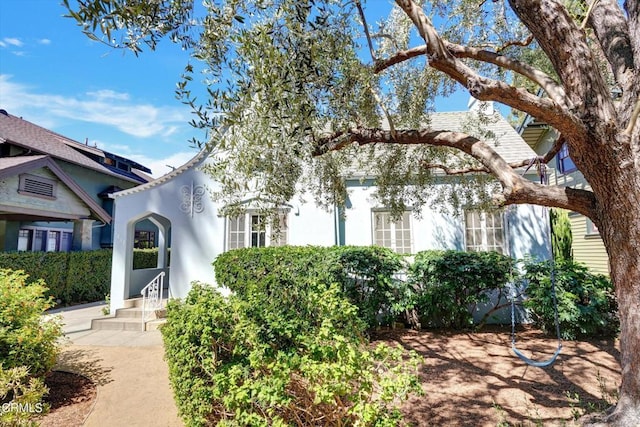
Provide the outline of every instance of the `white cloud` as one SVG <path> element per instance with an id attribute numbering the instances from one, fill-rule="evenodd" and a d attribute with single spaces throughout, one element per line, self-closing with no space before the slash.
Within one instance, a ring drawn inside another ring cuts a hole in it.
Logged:
<path id="1" fill-rule="evenodd" d="M 42 39 L 38 40 L 38 43 L 43 45 L 47 45 L 51 44 L 51 41 L 52 40 L 44 38 L 46 39 Z"/>
<path id="2" fill-rule="evenodd" d="M 90 92 L 80 96 L 66 96 L 36 92 L 32 87 L 12 82 L 12 75 L 0 75 L 0 90 L 3 100 L 3 108 L 10 112 L 18 110 L 23 111 L 28 111 L 35 116 L 47 116 L 49 121 L 61 118 L 109 126 L 113 127 L 126 134 L 140 138 L 165 138 L 188 126 L 189 112 L 184 108 L 156 106 L 146 103 L 138 103 L 127 94 L 106 89 Z"/>
<path id="3" fill-rule="evenodd" d="M 4 47 L 11 46 L 21 47 L 23 46 L 23 42 L 19 39 L 18 38 L 14 38 L 4 37 L 0 42 L 0 46 Z"/>

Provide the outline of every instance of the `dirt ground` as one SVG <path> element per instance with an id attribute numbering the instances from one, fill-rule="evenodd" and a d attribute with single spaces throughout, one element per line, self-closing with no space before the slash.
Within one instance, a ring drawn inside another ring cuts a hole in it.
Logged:
<path id="1" fill-rule="evenodd" d="M 382 331 L 374 338 L 392 343 L 397 343 L 420 354 L 425 359 L 420 373 L 425 396 L 413 397 L 402 406 L 406 421 L 416 426 L 572 426 L 575 414 L 583 415 L 586 410 L 606 409 L 615 399 L 615 394 L 620 381 L 619 348 L 616 340 L 565 341 L 560 355 L 554 364 L 546 369 L 528 366 L 511 352 L 510 327 L 492 327 L 476 333 L 456 333 L 404 330 Z M 522 329 L 517 334 L 518 348 L 529 357 L 547 360 L 553 353 L 558 340 L 544 336 L 535 329 Z"/>
<path id="2" fill-rule="evenodd" d="M 418 353 L 425 359 L 420 371 L 424 395 L 411 398 L 401 406 L 407 422 L 415 426 L 572 426 L 575 414 L 582 415 L 586 409 L 602 409 L 615 400 L 615 395 L 620 379 L 618 342 L 610 340 L 564 341 L 561 355 L 551 367 L 543 369 L 527 366 L 511 352 L 510 327 L 492 327 L 477 333 L 456 333 L 437 331 L 392 330 L 377 332 L 373 340 L 399 344 Z M 95 385 L 87 382 L 85 378 L 61 374 L 53 381 L 49 382 L 52 410 L 42 421 L 43 426 L 80 426 L 94 407 L 96 396 Z M 533 329 L 518 331 L 518 346 L 527 356 L 544 359 L 553 354 L 557 341 Z M 124 381 L 127 377 L 110 372 L 108 381 L 97 382 L 106 391 L 118 381 Z M 100 419 L 108 423 L 109 405 L 107 401 L 106 411 Z M 118 425 L 115 416 L 108 425 Z M 80 350 L 74 347 L 71 351 L 74 355 Z M 109 359 L 113 366 L 117 359 Z M 170 416 L 175 419 L 174 408 Z"/>

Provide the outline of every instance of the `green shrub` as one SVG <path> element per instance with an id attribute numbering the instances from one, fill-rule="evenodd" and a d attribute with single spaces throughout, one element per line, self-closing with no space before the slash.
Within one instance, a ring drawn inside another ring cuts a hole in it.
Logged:
<path id="1" fill-rule="evenodd" d="M 111 276 L 111 268 L 112 252 L 108 249 L 77 252 L 20 252 L 0 253 L 0 268 L 10 268 L 16 270 L 22 270 L 33 279 L 42 279 L 48 286 L 47 295 L 60 300 L 62 304 L 69 304 L 98 301 L 103 299 L 105 294 L 109 291 Z"/>
<path id="2" fill-rule="evenodd" d="M 403 268 L 402 258 L 388 249 L 377 247 L 324 247 L 306 246 L 302 247 L 284 246 L 284 247 L 250 248 L 229 251 L 218 256 L 214 262 L 217 283 L 228 288 L 240 296 L 246 296 L 252 293 L 268 293 L 273 283 L 287 283 L 290 288 L 296 288 L 311 280 L 319 280 L 329 283 L 338 283 L 343 293 L 358 309 L 359 315 L 370 328 L 376 326 L 383 320 L 378 317 L 387 315 L 394 310 L 392 306 L 399 284 L 394 275 Z"/>
<path id="3" fill-rule="evenodd" d="M 0 273 L 0 363 L 4 369 L 25 366 L 29 369 L 30 375 L 38 377 L 48 372 L 54 365 L 58 352 L 58 340 L 62 335 L 61 325 L 57 319 L 53 318 L 44 321 L 42 314 L 53 305 L 51 298 L 45 298 L 46 287 L 42 279 L 27 284 L 28 275 L 21 271 L 14 271 L 2 269 Z"/>
<path id="4" fill-rule="evenodd" d="M 110 290 L 112 251 L 104 249 L 103 250 L 74 252 L 69 252 L 69 263 L 67 280 L 68 286 L 68 293 L 67 301 L 74 302 L 90 302 L 102 300 Z"/>
<path id="5" fill-rule="evenodd" d="M 195 284 L 184 302 L 171 300 L 168 307 L 167 322 L 162 329 L 171 381 L 180 414 L 188 427 L 214 424 L 232 426 L 308 425 L 396 425 L 399 415 L 393 406 L 409 392 L 419 390 L 415 371 L 417 358 L 402 364 L 402 349 L 383 346 L 372 349 L 368 347 L 362 333 L 364 326 L 357 314 L 357 308 L 345 299 L 337 285 L 328 285 L 316 280 L 309 280 L 292 287 L 293 273 L 280 280 L 265 270 L 253 272 L 265 281 L 254 280 L 247 286 L 233 285 L 242 292 L 225 297 L 207 285 Z"/>
<path id="6" fill-rule="evenodd" d="M 158 252 L 158 248 L 152 248 L 148 249 L 134 249 L 133 256 L 133 269 L 140 269 L 157 268 Z"/>
<path id="7" fill-rule="evenodd" d="M 554 257 L 556 261 L 561 261 L 565 260 L 569 261 L 573 259 L 572 244 L 572 232 L 571 225 L 567 211 L 560 209 L 550 209 L 551 239 L 551 243 Z"/>
<path id="8" fill-rule="evenodd" d="M 431 327 L 443 327 L 455 329 L 462 329 L 473 325 L 473 312 L 478 304 L 490 302 L 490 292 L 495 291 L 498 296 L 494 308 L 500 303 L 500 299 L 513 270 L 513 259 L 495 252 L 463 252 L 451 250 L 443 251 L 432 250 L 417 253 L 409 269 L 409 289 L 406 296 L 408 301 L 405 305 L 414 307 L 423 325 Z"/>
<path id="9" fill-rule="evenodd" d="M 619 322 L 617 315 L 617 307 L 612 283 L 605 275 L 591 274 L 584 265 L 568 260 L 564 260 L 555 263 L 554 269 L 555 285 L 558 304 L 559 321 L 562 339 L 575 339 L 579 337 L 598 336 L 612 336 L 618 332 Z M 529 282 L 526 290 L 527 298 L 524 302 L 525 307 L 530 311 L 537 326 L 549 333 L 555 333 L 555 312 L 551 288 L 551 261 L 537 263 L 529 262 L 525 264 L 525 273 L 524 278 Z"/>
<path id="10" fill-rule="evenodd" d="M 401 284 L 395 275 L 404 269 L 403 257 L 387 248 L 375 246 L 364 247 L 344 246 L 344 247 L 332 247 L 329 253 L 328 266 L 331 276 L 331 281 L 340 283 L 343 293 L 352 303 L 358 307 L 359 317 L 365 321 L 370 328 L 381 324 L 388 324 L 399 311 L 394 304 L 399 298 L 399 291 Z"/>
<path id="11" fill-rule="evenodd" d="M 5 426 L 34 426 L 38 425 L 34 418 L 38 415 L 42 414 L 48 410 L 48 405 L 43 402 L 43 398 L 48 391 L 42 378 L 37 378 L 30 376 L 27 368 L 23 366 L 5 369 L 0 365 L 0 404 L 3 408 L 0 412 L 0 425 Z"/>

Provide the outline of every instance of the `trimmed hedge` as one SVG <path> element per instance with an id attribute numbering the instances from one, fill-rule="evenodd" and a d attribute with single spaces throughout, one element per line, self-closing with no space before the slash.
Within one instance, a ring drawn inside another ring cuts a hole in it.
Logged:
<path id="1" fill-rule="evenodd" d="M 617 303 L 612 282 L 604 275 L 591 273 L 585 265 L 569 260 L 560 260 L 553 264 L 549 261 L 537 263 L 526 262 L 524 278 L 528 283 L 524 305 L 530 312 L 536 325 L 547 333 L 555 334 L 555 310 L 551 286 L 552 268 L 555 279 L 555 286 L 561 335 L 563 339 L 570 340 L 585 337 L 606 337 L 615 336 L 619 330 L 619 320 L 617 312 Z"/>
<path id="2" fill-rule="evenodd" d="M 497 307 L 514 270 L 514 262 L 510 257 L 494 252 L 464 252 L 452 250 L 431 250 L 417 253 L 409 269 L 409 291 L 407 297 L 410 301 L 405 304 L 416 311 L 422 325 L 430 327 L 442 327 L 454 329 L 462 329 L 473 326 L 474 322 L 472 314 L 478 304 L 489 303 L 491 293 L 498 294 L 493 309 L 488 310 L 489 315 Z"/>
<path id="3" fill-rule="evenodd" d="M 310 281 L 320 281 L 338 284 L 342 292 L 358 309 L 358 316 L 371 328 L 383 323 L 388 323 L 393 315 L 392 306 L 399 282 L 394 277 L 403 267 L 402 257 L 387 248 L 373 246 L 367 247 L 345 246 L 341 247 L 293 246 L 280 247 L 248 248 L 229 251 L 218 256 L 214 263 L 217 284 L 228 288 L 242 298 L 256 293 L 268 294 L 273 286 L 285 283 L 291 291 L 304 286 Z"/>
<path id="4" fill-rule="evenodd" d="M 93 251 L 63 252 L 14 252 L 0 253 L 0 268 L 4 268 L 24 271 L 34 280 L 42 279 L 48 286 L 47 296 L 51 296 L 55 300 L 60 300 L 62 304 L 69 304 L 91 302 L 103 300 L 110 290 L 112 255 L 112 249 L 102 249 Z M 157 249 L 135 249 L 134 254 L 134 268 L 155 268 L 157 264 Z"/>

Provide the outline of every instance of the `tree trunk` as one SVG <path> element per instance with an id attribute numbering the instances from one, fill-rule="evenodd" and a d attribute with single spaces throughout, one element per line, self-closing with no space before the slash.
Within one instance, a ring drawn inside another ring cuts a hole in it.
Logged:
<path id="1" fill-rule="evenodd" d="M 614 411 L 602 420 L 604 424 L 594 424 L 630 427 L 640 427 L 640 181 L 636 173 L 631 172 L 623 179 L 614 181 L 618 186 L 609 187 L 615 190 L 604 196 L 604 203 L 600 203 L 602 220 L 599 228 L 609 255 L 611 278 L 616 290 L 621 328 L 620 335 L 620 347 L 622 375 L 622 381 L 619 392 L 619 399 Z"/>

